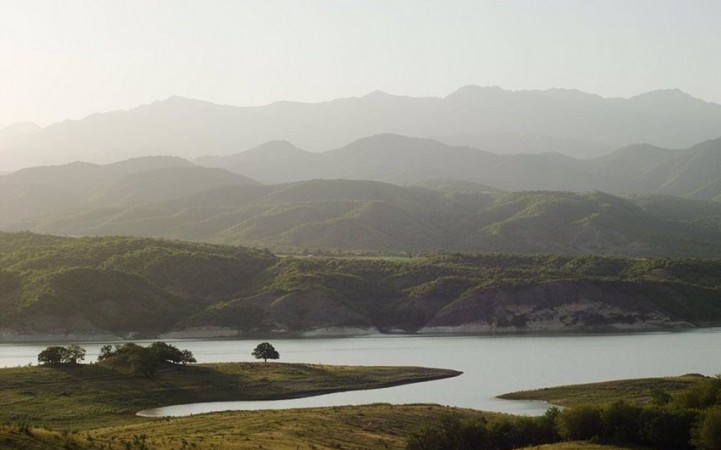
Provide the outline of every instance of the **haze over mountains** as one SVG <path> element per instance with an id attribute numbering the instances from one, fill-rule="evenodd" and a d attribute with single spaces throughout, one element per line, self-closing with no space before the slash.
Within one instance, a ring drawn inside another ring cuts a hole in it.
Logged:
<path id="1" fill-rule="evenodd" d="M 415 184 L 433 180 L 445 179 L 480 183 L 492 188 L 512 191 L 531 190 L 559 190 L 579 192 L 597 190 L 622 194 L 668 194 L 703 199 L 713 199 L 721 194 L 721 139 L 707 141 L 683 150 L 672 150 L 644 144 L 624 147 L 602 157 L 590 159 L 577 159 L 555 153 L 540 154 L 500 155 L 467 147 L 449 146 L 433 140 L 386 134 L 360 139 L 339 149 L 322 153 L 305 152 L 285 141 L 268 142 L 254 149 L 229 156 L 202 157 L 195 160 L 200 165 L 223 168 L 266 183 L 278 183 L 323 178 L 364 179 L 399 184 Z"/>
<path id="2" fill-rule="evenodd" d="M 0 130 L 0 170 L 14 170 L 24 167 L 80 161 L 104 163 L 140 156 L 173 155 L 191 159 L 204 155 L 229 155 L 275 140 L 286 140 L 303 149 L 315 152 L 338 148 L 360 138 L 386 133 L 433 138 L 452 145 L 464 145 L 499 154 L 554 152 L 580 157 L 597 156 L 626 145 L 644 143 L 667 148 L 684 148 L 721 135 L 721 106 L 692 97 L 678 90 L 654 91 L 627 99 L 608 99 L 574 90 L 506 91 L 497 87 L 467 86 L 443 98 L 415 98 L 374 92 L 363 97 L 339 99 L 322 103 L 280 102 L 258 107 L 236 107 L 176 97 L 124 111 L 95 114 L 81 120 L 61 122 L 42 129 L 29 125 L 17 125 Z"/>
<path id="3" fill-rule="evenodd" d="M 43 129 L 24 123 L 0 130 L 1 161 L 64 160 L 72 154 L 85 161 L 32 167 L 0 176 L 0 230 L 76 235 L 138 235 L 269 247 L 281 251 L 321 250 L 414 252 L 439 250 L 538 253 L 719 257 L 721 247 L 721 107 L 675 91 L 657 91 L 627 99 L 607 99 L 573 90 L 512 91 L 468 86 L 442 99 L 402 97 L 381 93 L 317 104 L 279 103 L 261 107 L 237 108 L 175 97 L 131 110 L 95 115 L 79 121 L 68 121 Z M 141 156 L 107 164 L 93 163 L 130 155 Z"/>

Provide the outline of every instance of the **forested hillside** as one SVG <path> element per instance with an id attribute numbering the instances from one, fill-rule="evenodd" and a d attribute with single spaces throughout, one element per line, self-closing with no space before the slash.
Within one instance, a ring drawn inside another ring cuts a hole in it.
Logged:
<path id="1" fill-rule="evenodd" d="M 445 192 L 366 181 L 340 180 L 315 180 L 282 185 L 228 185 L 165 201 L 127 204 L 83 209 L 30 219 L 5 229 L 67 235 L 131 235 L 185 239 L 216 243 L 265 247 L 282 252 L 343 250 L 399 253 L 442 250 L 471 252 L 484 251 L 521 253 L 594 254 L 633 256 L 721 257 L 721 236 L 717 203 L 678 199 L 674 202 L 690 214 L 669 214 L 658 206 L 672 203 L 647 196 L 637 202 L 602 193 L 532 192 L 450 192 L 446 182 Z"/>
<path id="2" fill-rule="evenodd" d="M 138 238 L 64 238 L 24 233 L 1 233 L 0 242 L 0 328 L 5 336 L 40 334 L 153 335 L 175 331 L 181 335 L 294 335 L 372 332 L 500 332 L 646 329 L 703 326 L 721 323 L 721 261 L 715 260 L 631 259 L 597 257 L 519 256 L 504 254 L 437 254 L 411 258 L 278 258 L 268 252 L 235 247 Z"/>

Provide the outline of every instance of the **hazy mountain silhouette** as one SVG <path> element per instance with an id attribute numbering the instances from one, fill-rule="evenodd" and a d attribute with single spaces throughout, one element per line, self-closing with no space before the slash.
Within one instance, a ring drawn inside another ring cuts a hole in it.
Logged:
<path id="1" fill-rule="evenodd" d="M 25 169 L 0 177 L 0 209 L 3 213 L 0 219 L 0 226 L 9 223 L 21 223 L 28 218 L 91 206 L 106 207 L 141 202 L 166 200 L 226 185 L 237 184 L 258 184 L 254 180 L 220 169 L 197 167 L 188 161 L 175 157 L 143 157 L 106 165 L 76 162 L 59 166 L 44 166 Z"/>
<path id="2" fill-rule="evenodd" d="M 363 97 L 339 99 L 321 103 L 279 102 L 259 107 L 237 107 L 175 97 L 124 111 L 95 114 L 81 120 L 62 122 L 28 134 L 14 135 L 0 140 L 0 169 L 4 170 L 43 164 L 56 164 L 79 160 L 101 163 L 132 157 L 162 154 L 193 158 L 208 154 L 228 155 L 274 140 L 287 140 L 304 149 L 315 152 L 337 148 L 359 138 L 386 133 L 435 138 L 454 145 L 465 145 L 496 153 L 530 153 L 554 151 L 582 157 L 595 156 L 625 145 L 644 143 L 670 148 L 687 147 L 701 141 L 716 138 L 721 134 L 721 105 L 705 102 L 677 90 L 656 91 L 626 99 L 608 99 L 574 90 L 508 91 L 495 87 L 467 86 L 444 98 L 417 98 L 374 92 Z"/>
<path id="3" fill-rule="evenodd" d="M 0 129 L 0 142 L 7 139 L 11 139 L 29 135 L 42 131 L 42 127 L 30 122 L 22 122 L 13 124 L 12 124 Z"/>
<path id="4" fill-rule="evenodd" d="M 462 146 L 449 146 L 434 140 L 385 134 L 360 139 L 339 149 L 321 153 L 311 153 L 300 150 L 288 143 L 273 142 L 249 151 L 230 156 L 200 158 L 196 162 L 226 169 L 252 178 L 271 183 L 290 182 L 317 178 L 328 179 L 363 179 L 410 185 L 441 179 L 477 183 L 499 189 L 512 191 L 535 190 L 558 190 L 578 192 L 595 190 L 625 194 L 667 194 L 704 199 L 714 199 L 721 194 L 721 139 L 707 141 L 684 150 L 674 150 L 642 144 L 625 147 L 600 158 L 588 159 L 576 159 L 556 153 L 500 155 Z"/>

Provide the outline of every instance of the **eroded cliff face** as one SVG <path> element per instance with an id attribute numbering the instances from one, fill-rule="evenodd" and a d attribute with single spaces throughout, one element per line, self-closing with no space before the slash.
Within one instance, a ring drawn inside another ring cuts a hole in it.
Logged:
<path id="1" fill-rule="evenodd" d="M 297 292 L 280 295 L 264 294 L 249 298 L 236 300 L 227 305 L 221 316 L 206 316 L 193 327 L 182 329 L 183 336 L 193 335 L 193 330 L 202 331 L 210 327 L 224 326 L 225 331 L 236 329 L 237 333 L 288 334 L 299 336 L 333 335 L 337 336 L 376 333 L 456 334 L 465 333 L 599 331 L 645 330 L 695 327 L 694 323 L 679 319 L 660 309 L 653 295 L 677 295 L 672 289 L 661 286 L 654 291 L 632 283 L 561 280 L 520 287 L 490 288 L 456 298 L 435 295 L 390 299 L 383 306 L 365 310 L 322 291 Z M 255 318 L 248 321 L 249 314 Z"/>
<path id="2" fill-rule="evenodd" d="M 455 301 L 440 309 L 418 332 L 427 333 L 527 331 L 532 332 L 555 331 L 633 330 L 686 327 L 693 327 L 691 323 L 673 318 L 666 312 L 659 310 L 648 294 L 630 284 L 569 281 L 558 281 L 522 288 L 500 288 L 485 290 Z"/>
<path id="3" fill-rule="evenodd" d="M 263 293 L 215 305 L 200 314 L 182 321 L 172 328 L 153 332 L 143 331 L 142 336 L 197 338 L 278 335 L 293 337 L 316 336 L 344 336 L 383 333 L 451 334 L 472 333 L 514 333 L 636 331 L 692 327 L 703 325 L 683 318 L 658 306 L 670 298 L 683 304 L 690 294 L 660 283 L 651 287 L 630 282 L 608 281 L 559 280 L 524 286 L 494 287 L 456 295 L 427 294 L 423 296 L 391 298 L 362 305 L 328 291 L 314 290 L 285 293 Z M 38 316 L 24 328 L 0 328 L 0 338 L 24 338 L 35 335 L 44 337 L 71 338 L 78 335 L 104 337 L 113 336 L 128 337 L 137 336 L 137 330 L 110 331 L 98 327 L 79 313 L 66 320 Z"/>

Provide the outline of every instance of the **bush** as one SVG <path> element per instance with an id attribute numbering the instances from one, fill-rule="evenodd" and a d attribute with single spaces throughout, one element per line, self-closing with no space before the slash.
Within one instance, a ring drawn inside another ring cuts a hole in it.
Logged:
<path id="1" fill-rule="evenodd" d="M 455 414 L 441 419 L 441 424 L 434 426 L 425 428 L 421 431 L 412 435 L 407 442 L 406 448 L 409 450 L 482 450 L 489 447 L 481 446 L 487 437 L 487 431 L 484 423 L 470 423 L 460 420 Z"/>
<path id="2" fill-rule="evenodd" d="M 602 434 L 603 441 L 615 443 L 635 443 L 639 442 L 639 419 L 642 411 L 642 407 L 629 404 L 623 401 L 618 401 L 603 409 L 601 413 L 601 420 L 603 429 Z"/>
<path id="3" fill-rule="evenodd" d="M 587 440 L 600 437 L 602 433 L 601 417 L 601 413 L 598 407 L 590 405 L 579 405 L 567 408 L 558 415 L 557 420 L 557 428 L 561 437 L 567 440 Z"/>
<path id="4" fill-rule="evenodd" d="M 707 411 L 701 422 L 696 434 L 694 441 L 698 448 L 706 450 L 716 450 L 721 449 L 721 407 L 715 407 Z"/>

